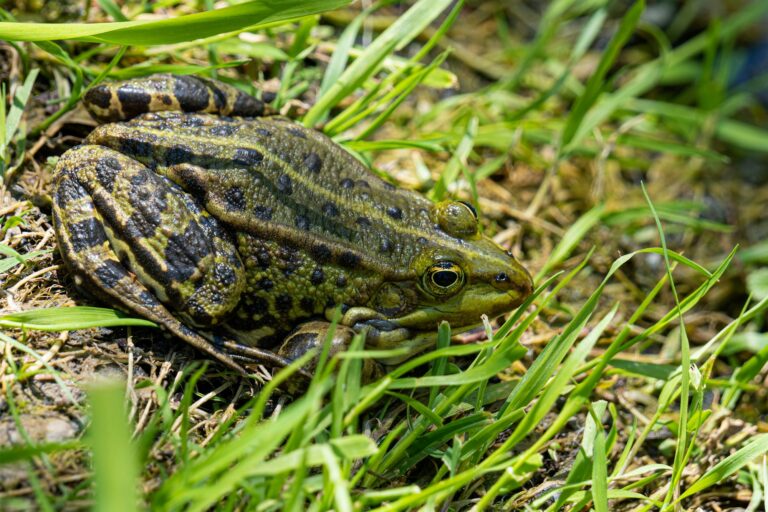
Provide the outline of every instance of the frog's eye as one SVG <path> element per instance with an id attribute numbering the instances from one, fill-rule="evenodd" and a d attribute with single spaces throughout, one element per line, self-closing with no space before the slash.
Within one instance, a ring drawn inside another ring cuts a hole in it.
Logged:
<path id="1" fill-rule="evenodd" d="M 458 202 L 466 207 L 472 214 L 476 221 L 478 218 L 477 211 L 474 206 L 470 203 L 465 201 L 458 201 Z"/>
<path id="2" fill-rule="evenodd" d="M 441 229 L 448 234 L 460 238 L 468 238 L 477 234 L 478 230 L 478 220 L 476 210 L 468 203 L 461 201 L 444 201 L 435 205 L 433 216 L 436 222 Z"/>
<path id="3" fill-rule="evenodd" d="M 443 296 L 450 295 L 457 292 L 464 284 L 465 278 L 463 270 L 457 264 L 447 261 L 442 261 L 430 266 L 422 277 L 424 287 L 431 293 L 437 296 Z"/>

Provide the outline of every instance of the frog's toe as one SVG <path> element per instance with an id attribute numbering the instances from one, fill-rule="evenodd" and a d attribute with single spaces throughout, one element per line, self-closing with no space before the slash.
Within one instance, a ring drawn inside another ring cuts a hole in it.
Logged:
<path id="1" fill-rule="evenodd" d="M 315 349 L 320 353 L 329 334 L 331 327 L 331 323 L 320 321 L 313 321 L 301 325 L 287 336 L 277 353 L 281 357 L 290 360 L 296 360 L 311 350 Z M 352 329 L 343 325 L 337 325 L 334 330 L 329 349 L 329 358 L 340 352 L 347 350 L 356 332 Z M 371 382 L 381 377 L 384 372 L 380 364 L 371 359 L 363 359 L 362 377 L 364 382 Z M 314 357 L 303 369 L 310 373 L 315 373 L 319 357 Z"/>

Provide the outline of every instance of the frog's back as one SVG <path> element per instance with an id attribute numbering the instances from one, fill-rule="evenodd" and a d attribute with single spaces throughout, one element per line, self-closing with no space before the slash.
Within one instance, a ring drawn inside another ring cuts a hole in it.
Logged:
<path id="1" fill-rule="evenodd" d="M 413 255 L 426 244 L 444 245 L 449 238 L 430 220 L 430 202 L 416 193 L 394 187 L 366 169 L 361 163 L 322 134 L 280 118 L 251 119 L 168 112 L 143 115 L 129 122 L 102 125 L 88 137 L 87 143 L 109 147 L 129 156 L 169 178 L 202 200 L 213 215 L 238 230 L 277 240 L 284 240 L 315 253 L 318 259 L 332 259 L 342 266 L 371 268 L 384 275 L 403 276 Z"/>

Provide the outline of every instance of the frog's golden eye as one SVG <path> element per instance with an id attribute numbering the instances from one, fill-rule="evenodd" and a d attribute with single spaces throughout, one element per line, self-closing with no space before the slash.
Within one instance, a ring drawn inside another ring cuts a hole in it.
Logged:
<path id="1" fill-rule="evenodd" d="M 470 238 L 478 234 L 478 220 L 476 210 L 468 203 L 461 201 L 444 201 L 435 205 L 433 212 L 433 219 L 443 231 L 452 236 L 460 238 Z"/>
<path id="2" fill-rule="evenodd" d="M 422 281 L 425 288 L 431 293 L 437 296 L 447 296 L 455 293 L 463 286 L 465 279 L 463 270 L 457 265 L 449 261 L 442 261 L 430 266 L 422 277 Z"/>

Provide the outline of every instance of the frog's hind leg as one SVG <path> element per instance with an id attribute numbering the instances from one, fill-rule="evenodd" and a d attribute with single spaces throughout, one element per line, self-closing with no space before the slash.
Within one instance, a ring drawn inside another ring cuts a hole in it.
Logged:
<path id="1" fill-rule="evenodd" d="M 193 112 L 202 112 L 233 116 L 256 117 L 272 113 L 261 100 L 247 94 L 228 84 L 218 81 L 190 75 L 180 76 L 165 74 L 157 74 L 149 76 L 114 82 L 105 82 L 92 87 L 84 96 L 83 103 L 94 118 L 104 122 L 110 122 L 130 119 L 144 113 L 164 111 Z"/>
<path id="2" fill-rule="evenodd" d="M 173 334 L 242 374 L 247 373 L 228 353 L 232 348 L 223 343 L 212 343 L 177 318 L 182 316 L 189 324 L 202 327 L 215 325 L 237 304 L 245 279 L 239 258 L 226 233 L 180 189 L 137 162 L 111 150 L 96 146 L 82 146 L 67 153 L 60 159 L 54 184 L 53 201 L 54 226 L 63 259 L 74 275 L 77 284 L 113 305 L 153 321 Z"/>

